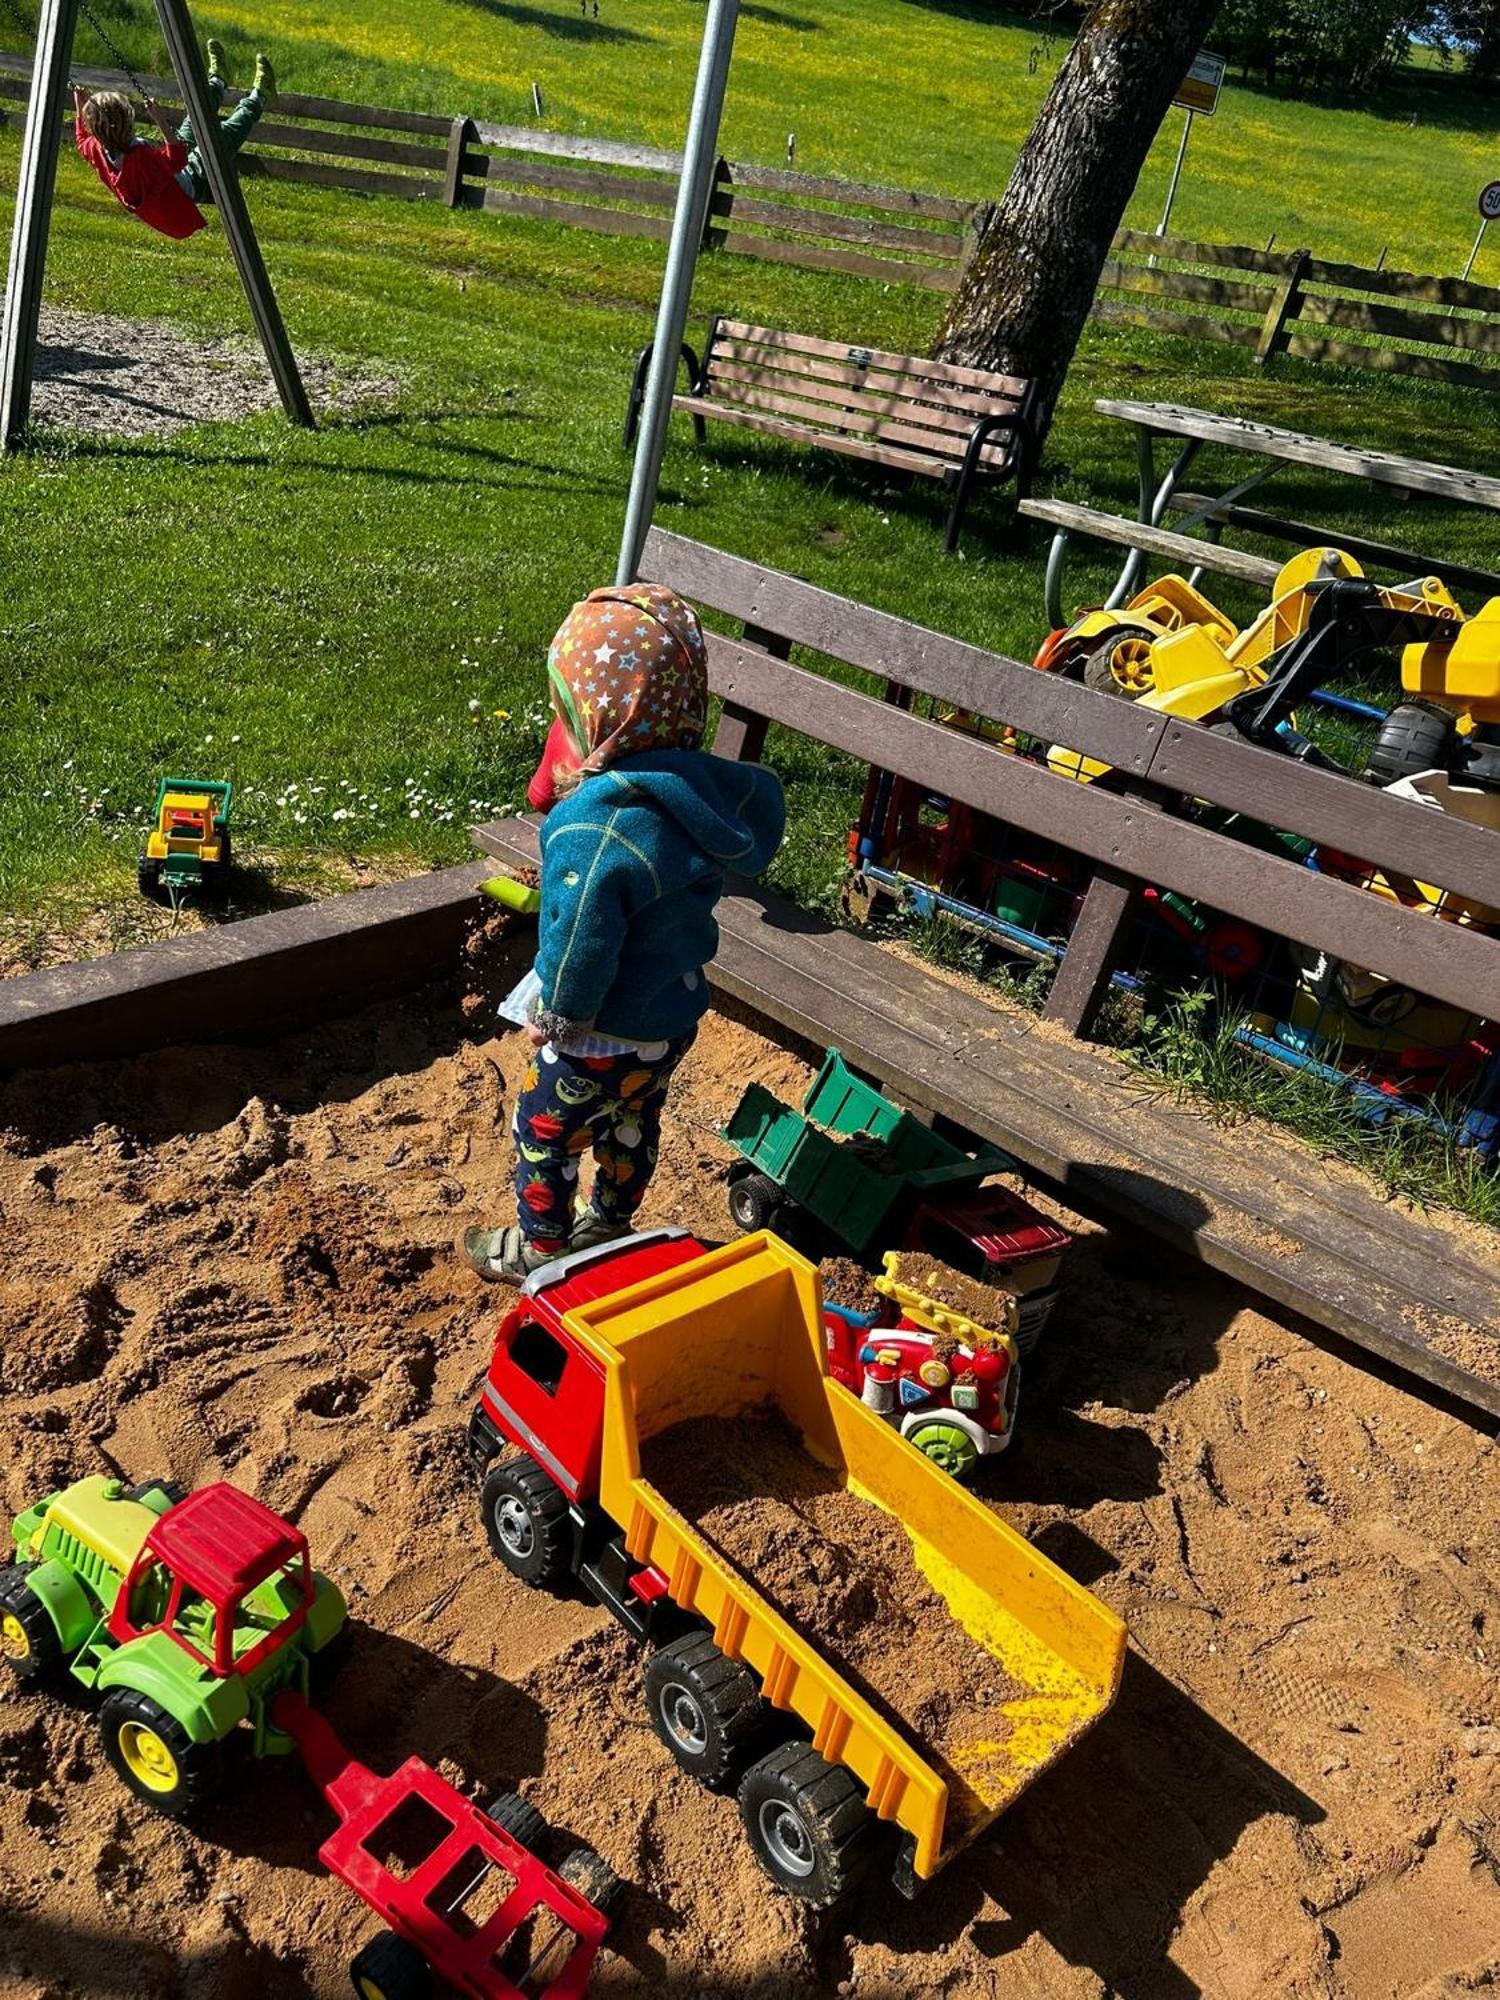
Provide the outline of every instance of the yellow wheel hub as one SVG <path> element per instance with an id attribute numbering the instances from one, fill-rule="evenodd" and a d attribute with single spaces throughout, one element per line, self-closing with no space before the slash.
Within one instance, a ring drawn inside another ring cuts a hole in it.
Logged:
<path id="1" fill-rule="evenodd" d="M 24 1627 L 14 1614 L 7 1612 L 0 1621 L 0 1647 L 7 1658 L 13 1661 L 26 1661 L 31 1655 L 31 1645 Z"/>
<path id="2" fill-rule="evenodd" d="M 1142 638 L 1134 637 L 1121 640 L 1110 655 L 1110 667 L 1113 678 L 1121 688 L 1136 695 L 1151 691 L 1155 684 L 1151 658 L 1151 642 Z"/>
<path id="3" fill-rule="evenodd" d="M 179 1783 L 179 1770 L 171 1749 L 156 1731 L 143 1723 L 127 1722 L 120 1728 L 118 1740 L 122 1758 L 133 1777 L 150 1791 L 164 1794 L 173 1791 Z"/>

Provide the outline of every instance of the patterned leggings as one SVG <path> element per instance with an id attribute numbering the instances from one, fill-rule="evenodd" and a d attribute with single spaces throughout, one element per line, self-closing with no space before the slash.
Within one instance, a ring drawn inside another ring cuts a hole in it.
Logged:
<path id="1" fill-rule="evenodd" d="M 618 1224 L 629 1222 L 640 1204 L 657 1161 L 661 1116 L 671 1077 L 695 1038 L 692 1033 L 675 1041 L 648 1045 L 642 1052 L 588 1057 L 569 1054 L 548 1045 L 533 1058 L 516 1104 L 513 1129 L 517 1152 L 515 1180 L 519 1227 L 529 1243 L 541 1250 L 564 1249 L 571 1229 L 582 1155 L 591 1150 L 597 1167 L 591 1205 L 602 1220 Z"/>

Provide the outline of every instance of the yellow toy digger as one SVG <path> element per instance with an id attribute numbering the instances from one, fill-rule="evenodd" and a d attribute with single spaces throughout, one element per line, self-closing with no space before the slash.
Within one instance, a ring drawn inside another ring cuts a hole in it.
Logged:
<path id="1" fill-rule="evenodd" d="M 1402 646 L 1402 688 L 1424 699 L 1399 705 L 1383 722 L 1363 775 L 1381 784 L 1435 768 L 1471 784 L 1500 785 L 1500 599 L 1493 600 L 1469 621 L 1442 581 L 1432 576 L 1399 586 L 1382 586 L 1365 577 L 1358 563 L 1338 549 L 1318 547 L 1284 565 L 1268 607 L 1242 631 L 1180 578 L 1164 578 L 1119 612 L 1092 612 L 1071 631 L 1081 646 L 1049 641 L 1037 664 L 1078 673 L 1157 712 L 1228 727 L 1249 740 L 1314 763 L 1328 762 L 1295 727 L 1292 709 L 1318 686 L 1375 648 Z M 1049 768 L 1085 783 L 1103 777 L 1110 767 L 1062 746 L 1051 748 Z M 1156 637 L 1143 639 L 1146 600 L 1158 606 Z M 1176 621 L 1168 627 L 1158 616 L 1163 606 Z"/>

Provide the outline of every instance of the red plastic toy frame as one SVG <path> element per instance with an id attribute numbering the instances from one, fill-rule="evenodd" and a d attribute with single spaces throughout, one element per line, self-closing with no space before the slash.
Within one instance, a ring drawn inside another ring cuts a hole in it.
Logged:
<path id="1" fill-rule="evenodd" d="M 522 2000 L 521 1992 L 494 1963 L 511 1936 L 540 1909 L 553 1913 L 573 1932 L 575 1942 L 560 1974 L 547 1985 L 539 2000 L 582 2000 L 595 1957 L 609 1929 L 609 1921 L 569 1885 L 416 1756 L 384 1779 L 350 1756 L 327 1721 L 294 1692 L 284 1692 L 271 1705 L 271 1724 L 293 1737 L 309 1775 L 341 1823 L 319 1849 L 319 1860 L 400 1936 L 416 1947 L 437 1976 L 471 2000 Z M 467 1855 L 475 1852 L 516 1884 L 479 1928 L 465 1938 L 431 1901 Z M 422 1799 L 447 1829 L 404 1880 L 385 1867 L 368 1845 L 412 1797 Z"/>
<path id="2" fill-rule="evenodd" d="M 294 1636 L 302 1627 L 315 1594 L 306 1542 L 290 1561 L 280 1559 L 268 1562 L 262 1574 L 253 1576 L 225 1597 L 201 1586 L 186 1568 L 174 1568 L 149 1537 L 129 1572 L 109 1620 L 109 1635 L 121 1645 L 158 1629 L 193 1659 L 207 1665 L 217 1678 L 248 1672 Z M 244 1598 L 278 1570 L 296 1566 L 301 1599 L 283 1621 L 246 1653 L 236 1658 L 233 1651 L 234 1616 Z M 136 1587 L 148 1570 L 160 1561 L 172 1577 L 172 1588 L 162 1619 L 137 1628 L 129 1617 L 129 1605 Z M 184 1588 L 191 1589 L 213 1607 L 215 1615 L 215 1649 L 212 1660 L 175 1627 Z"/>

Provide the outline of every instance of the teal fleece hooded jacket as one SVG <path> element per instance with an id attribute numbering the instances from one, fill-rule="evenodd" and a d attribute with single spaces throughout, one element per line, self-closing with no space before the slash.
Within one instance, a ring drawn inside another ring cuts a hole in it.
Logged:
<path id="1" fill-rule="evenodd" d="M 694 1028 L 710 1002 L 704 969 L 718 950 L 718 928 L 714 914 L 728 872 L 758 874 L 776 853 L 784 833 L 785 807 L 780 780 L 761 764 L 731 762 L 696 749 L 646 752 L 586 778 L 548 814 L 541 832 L 541 902 L 536 970 L 542 991 L 536 1023 L 559 1048 L 588 1028 L 617 1039 L 642 1042 L 674 1040 Z"/>

